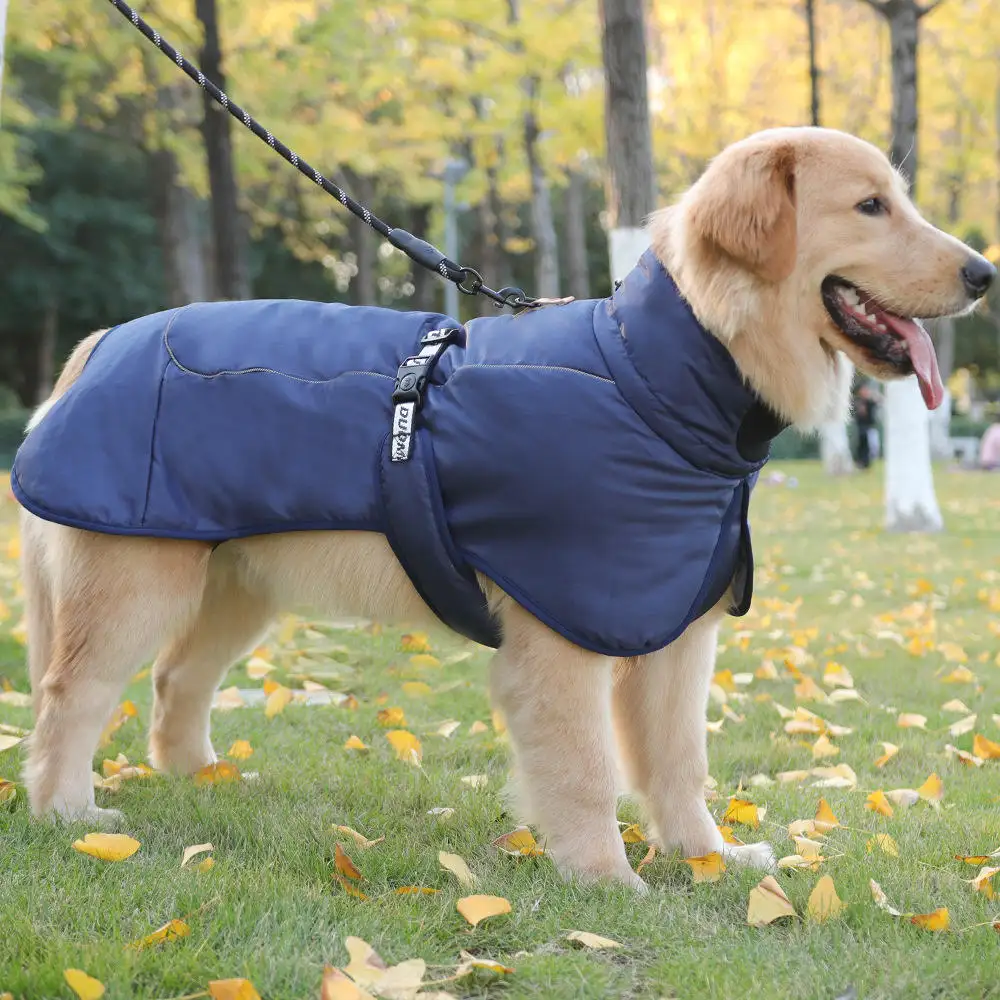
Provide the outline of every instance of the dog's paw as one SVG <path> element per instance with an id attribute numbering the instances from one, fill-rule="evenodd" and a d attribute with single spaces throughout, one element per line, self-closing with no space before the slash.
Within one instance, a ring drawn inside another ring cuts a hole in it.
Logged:
<path id="1" fill-rule="evenodd" d="M 726 862 L 735 865 L 741 865 L 772 873 L 777 871 L 777 859 L 770 844 L 766 842 L 760 842 L 755 844 L 739 845 L 725 844 L 723 848 L 723 857 Z"/>
<path id="2" fill-rule="evenodd" d="M 100 807 L 91 805 L 73 810 L 69 809 L 55 809 L 48 814 L 50 819 L 73 823 L 84 823 L 99 830 L 114 830 L 123 823 L 125 816 L 120 810 Z"/>

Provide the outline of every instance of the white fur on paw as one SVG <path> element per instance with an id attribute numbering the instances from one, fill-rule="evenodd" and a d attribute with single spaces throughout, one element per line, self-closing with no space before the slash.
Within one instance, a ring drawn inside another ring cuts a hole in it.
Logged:
<path id="1" fill-rule="evenodd" d="M 125 819 L 124 815 L 120 810 L 93 806 L 89 806 L 75 811 L 60 810 L 53 815 L 67 822 L 81 822 L 102 829 L 113 829 L 119 826 Z"/>
<path id="2" fill-rule="evenodd" d="M 736 865 L 742 865 L 770 872 L 777 871 L 777 859 L 769 843 L 765 842 L 760 842 L 755 844 L 739 845 L 725 844 L 723 848 L 723 857 L 726 862 Z"/>

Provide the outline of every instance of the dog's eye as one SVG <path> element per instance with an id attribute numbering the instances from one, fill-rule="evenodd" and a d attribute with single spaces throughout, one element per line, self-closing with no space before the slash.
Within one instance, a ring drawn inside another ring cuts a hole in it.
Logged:
<path id="1" fill-rule="evenodd" d="M 877 197 L 873 197 L 862 201 L 855 206 L 856 210 L 864 215 L 871 216 L 878 216 L 888 213 L 888 208 L 884 201 Z"/>

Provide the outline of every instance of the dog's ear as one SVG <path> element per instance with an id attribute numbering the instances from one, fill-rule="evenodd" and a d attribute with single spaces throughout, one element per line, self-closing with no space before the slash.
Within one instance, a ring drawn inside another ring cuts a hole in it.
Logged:
<path id="1" fill-rule="evenodd" d="M 688 220 L 698 236 L 767 281 L 778 282 L 788 277 L 794 268 L 796 253 L 795 147 L 790 143 L 783 143 L 732 148 L 714 161 L 692 191 L 693 198 Z"/>

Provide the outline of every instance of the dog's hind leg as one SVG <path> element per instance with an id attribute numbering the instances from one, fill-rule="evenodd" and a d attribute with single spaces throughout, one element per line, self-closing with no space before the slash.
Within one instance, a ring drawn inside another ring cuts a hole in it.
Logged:
<path id="1" fill-rule="evenodd" d="M 736 850 L 725 844 L 705 801 L 705 782 L 708 776 L 706 715 L 708 694 L 714 669 L 720 613 L 714 612 L 693 623 L 673 644 L 647 656 L 620 661 L 616 666 L 613 702 L 615 727 L 624 766 L 633 789 L 643 797 L 659 843 L 666 848 L 679 847 L 685 857 L 699 857 L 717 851 L 732 860 L 766 868 L 773 864 L 773 855 L 766 843 Z"/>
<path id="2" fill-rule="evenodd" d="M 565 640 L 510 600 L 502 605 L 504 642 L 491 668 L 491 692 L 495 703 L 503 712 L 511 737 L 525 809 L 539 827 L 546 849 L 564 875 L 618 881 L 640 890 L 646 887 L 629 865 L 616 819 L 616 779 L 610 711 L 612 676 L 610 658 L 585 651 Z"/>
<path id="3" fill-rule="evenodd" d="M 27 655 L 35 718 L 40 717 L 42 706 L 42 682 L 52 656 L 53 624 L 52 583 L 46 561 L 44 532 L 49 526 L 22 508 L 20 520 L 21 560 L 21 579 L 24 590 L 24 608 L 28 642 Z"/>
<path id="4" fill-rule="evenodd" d="M 267 596 L 251 591 L 239 578 L 226 550 L 218 549 L 210 561 L 203 601 L 197 615 L 186 630 L 170 642 L 157 659 L 153 670 L 155 701 L 150 737 L 150 760 L 155 768 L 188 774 L 216 760 L 210 736 L 210 714 L 212 697 L 223 675 L 232 663 L 255 645 L 264 634 L 274 615 L 274 606 Z"/>
<path id="5" fill-rule="evenodd" d="M 59 527 L 60 536 L 49 554 L 52 561 L 53 636 L 51 657 L 41 682 L 41 711 L 32 734 L 25 776 L 32 811 L 37 815 L 53 814 L 99 822 L 116 818 L 114 810 L 96 809 L 90 768 L 101 732 L 132 673 L 167 640 L 184 628 L 196 612 L 202 596 L 210 547 L 203 543 L 100 535 Z"/>

